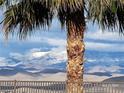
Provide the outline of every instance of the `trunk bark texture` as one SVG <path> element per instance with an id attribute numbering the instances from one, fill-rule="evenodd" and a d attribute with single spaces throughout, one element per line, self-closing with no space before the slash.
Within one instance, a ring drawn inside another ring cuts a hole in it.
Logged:
<path id="1" fill-rule="evenodd" d="M 85 21 L 84 17 L 83 12 L 77 12 L 71 16 L 70 17 L 71 19 L 67 21 L 67 31 L 68 29 L 67 36 L 67 54 L 68 58 L 67 67 L 67 93 L 83 93 L 83 71 L 84 67 L 83 63 L 84 61 L 84 57 L 85 47 L 83 39 L 84 37 L 85 25 Z"/>

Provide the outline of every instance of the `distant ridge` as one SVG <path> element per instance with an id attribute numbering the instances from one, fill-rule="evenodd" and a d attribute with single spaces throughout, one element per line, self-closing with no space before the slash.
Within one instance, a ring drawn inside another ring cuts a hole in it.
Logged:
<path id="1" fill-rule="evenodd" d="M 102 82 L 124 82 L 124 76 L 119 76 L 121 77 L 113 77 L 105 80 Z"/>

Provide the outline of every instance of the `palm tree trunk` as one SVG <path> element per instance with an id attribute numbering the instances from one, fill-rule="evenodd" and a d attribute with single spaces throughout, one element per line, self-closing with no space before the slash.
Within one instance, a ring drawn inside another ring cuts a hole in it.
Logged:
<path id="1" fill-rule="evenodd" d="M 83 93 L 83 68 L 84 68 L 83 64 L 84 60 L 84 56 L 85 46 L 83 40 L 84 37 L 85 23 L 84 17 L 82 17 L 82 13 L 82 12 L 78 14 L 80 15 L 75 16 L 75 15 L 70 17 L 73 18 L 73 21 L 69 20 L 68 22 L 67 20 L 67 31 L 68 29 L 67 36 L 67 54 L 68 58 L 67 69 L 67 93 Z"/>

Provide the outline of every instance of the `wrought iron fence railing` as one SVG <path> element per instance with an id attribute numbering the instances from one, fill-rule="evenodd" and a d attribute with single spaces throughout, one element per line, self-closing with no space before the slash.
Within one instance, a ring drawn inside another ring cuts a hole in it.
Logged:
<path id="1" fill-rule="evenodd" d="M 59 81 L 58 82 L 56 81 L 0 81 L 0 93 L 66 93 L 66 82 L 62 81 L 63 82 Z M 106 82 L 108 83 L 104 82 L 84 82 L 83 85 L 84 89 L 84 93 L 124 93 L 124 82 Z"/>

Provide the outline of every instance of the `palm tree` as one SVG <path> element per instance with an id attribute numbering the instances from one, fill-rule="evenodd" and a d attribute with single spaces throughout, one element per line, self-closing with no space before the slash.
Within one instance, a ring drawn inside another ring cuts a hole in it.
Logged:
<path id="1" fill-rule="evenodd" d="M 21 0 L 15 3 L 13 3 L 8 0 L 1 0 L 4 1 L 0 4 L 5 4 L 7 5 L 6 10 L 5 14 L 4 12 L 5 17 L 3 21 L 3 26 L 6 38 L 7 37 L 8 38 L 9 33 L 13 33 L 15 28 L 19 29 L 20 30 L 16 32 L 19 38 L 23 39 L 33 31 L 33 29 L 39 28 L 43 28 L 50 25 L 51 22 L 55 15 L 58 19 L 59 19 L 62 27 L 66 25 L 67 31 L 67 54 L 68 58 L 67 67 L 67 93 L 83 93 L 82 85 L 83 79 L 84 59 L 85 46 L 84 43 L 83 38 L 84 40 L 84 34 L 86 25 L 86 21 L 90 20 L 90 21 L 98 23 L 103 29 L 108 28 L 106 29 L 111 29 L 113 32 L 115 28 L 116 30 L 114 31 L 120 31 L 118 32 L 123 33 L 124 25 L 124 1 L 122 0 L 71 0 Z"/>

